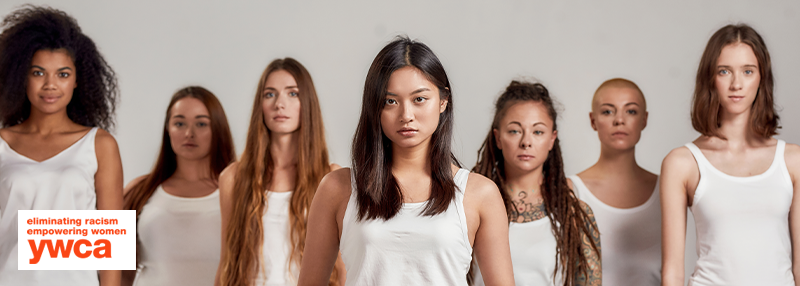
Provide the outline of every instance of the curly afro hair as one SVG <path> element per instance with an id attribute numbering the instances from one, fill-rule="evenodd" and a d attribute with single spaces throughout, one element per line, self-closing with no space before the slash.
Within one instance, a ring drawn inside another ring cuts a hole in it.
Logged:
<path id="1" fill-rule="evenodd" d="M 91 127 L 98 127 L 108 130 L 114 126 L 113 116 L 119 93 L 115 73 L 99 52 L 91 39 L 83 34 L 75 19 L 62 11 L 48 7 L 25 5 L 5 17 L 0 25 L 3 30 L 0 36 L 0 126 L 5 127 L 13 126 L 21 123 L 30 116 L 31 104 L 27 97 L 27 79 L 33 56 L 37 51 L 63 49 L 70 55 L 75 65 L 77 86 L 74 90 L 72 99 L 67 107 L 67 115 L 75 123 Z"/>

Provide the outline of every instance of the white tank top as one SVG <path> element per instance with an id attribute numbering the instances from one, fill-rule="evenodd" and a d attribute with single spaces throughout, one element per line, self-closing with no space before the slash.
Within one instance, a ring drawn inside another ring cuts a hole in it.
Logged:
<path id="1" fill-rule="evenodd" d="M 297 284 L 299 271 L 293 263 L 289 263 L 289 258 L 291 251 L 291 247 L 289 233 L 289 209 L 292 192 L 267 192 L 267 209 L 262 219 L 264 228 L 264 234 L 262 250 L 263 267 L 259 272 L 255 285 L 260 286 L 285 286 Z M 266 278 L 264 273 L 267 273 Z"/>
<path id="2" fill-rule="evenodd" d="M 456 186 L 455 199 L 451 201 L 446 211 L 434 216 L 421 216 L 427 202 L 411 203 L 404 203 L 397 215 L 386 221 L 379 219 L 357 221 L 358 206 L 356 200 L 355 179 L 351 177 L 352 192 L 344 216 L 340 244 L 340 248 L 347 272 L 346 285 L 467 285 L 466 276 L 472 257 L 472 249 L 469 240 L 463 200 L 469 174 L 467 169 L 459 169 L 454 178 Z"/>
<path id="3" fill-rule="evenodd" d="M 647 201 L 641 205 L 631 208 L 624 209 L 613 207 L 602 202 L 591 192 L 578 176 L 569 176 L 575 186 L 575 195 L 590 206 L 594 214 L 601 235 L 602 247 L 602 279 L 604 285 L 632 286 L 661 285 L 661 210 L 658 183 Z"/>
<path id="4" fill-rule="evenodd" d="M 140 286 L 157 285 L 213 285 L 220 258 L 221 236 L 221 222 L 218 190 L 204 197 L 190 198 L 174 196 L 164 191 L 162 187 L 158 186 L 143 208 L 138 220 L 137 227 L 139 262 L 138 269 L 134 285 Z"/>
<path id="5" fill-rule="evenodd" d="M 557 242 L 553 233 L 549 216 L 544 217 L 544 218 L 525 223 L 517 223 L 511 222 L 509 225 L 509 241 L 515 285 L 531 285 L 554 286 L 564 285 L 560 271 L 554 277 L 554 273 L 556 266 Z M 483 286 L 484 284 L 480 271 L 477 266 L 473 271 L 475 274 L 475 286 Z"/>
<path id="6" fill-rule="evenodd" d="M 95 136 L 98 128 L 96 126 L 74 144 L 56 155 L 41 162 L 37 162 L 14 151 L 5 141 L 0 138 L 0 285 L 99 285 L 97 271 L 91 270 L 50 271 L 18 270 L 17 210 L 96 210 L 96 198 L 94 177 L 97 170 L 97 160 L 95 150 Z"/>
<path id="7" fill-rule="evenodd" d="M 724 285 L 760 285 L 783 286 L 795 285 L 792 269 L 792 247 L 790 238 L 788 217 L 793 195 L 793 185 L 784 160 L 785 141 L 778 140 L 773 162 L 767 171 L 758 175 L 746 177 L 738 177 L 725 174 L 712 166 L 697 146 L 692 143 L 686 144 L 697 162 L 700 174 L 700 180 L 696 189 L 691 210 L 694 215 L 697 232 L 697 245 L 698 259 L 695 270 L 688 285 L 699 286 Z"/>

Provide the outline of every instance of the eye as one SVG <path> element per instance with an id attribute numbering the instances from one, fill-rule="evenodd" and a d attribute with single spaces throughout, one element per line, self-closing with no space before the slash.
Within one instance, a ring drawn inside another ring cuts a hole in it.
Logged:
<path id="1" fill-rule="evenodd" d="M 299 93 L 294 91 L 290 92 L 289 91 L 289 95 L 293 97 L 295 97 L 299 96 Z"/>
<path id="2" fill-rule="evenodd" d="M 544 134 L 544 132 L 540 130 L 537 130 L 532 133 L 536 135 L 540 135 Z"/>
<path id="3" fill-rule="evenodd" d="M 752 70 L 746 70 L 745 73 L 746 75 L 750 75 L 754 74 L 754 71 Z"/>
<path id="4" fill-rule="evenodd" d="M 639 113 L 635 110 L 631 109 L 632 110 L 628 110 L 627 113 L 633 115 L 635 115 Z"/>
<path id="5" fill-rule="evenodd" d="M 518 130 L 517 130 L 511 129 L 513 130 L 509 130 L 508 133 L 511 134 L 518 134 L 522 133 Z"/>
<path id="6" fill-rule="evenodd" d="M 604 110 L 600 112 L 602 113 L 600 114 L 605 115 L 609 115 L 613 112 L 610 110 Z"/>
<path id="7" fill-rule="evenodd" d="M 271 98 L 275 96 L 275 93 L 271 92 L 268 92 L 264 94 L 264 97 L 267 98 Z"/>
<path id="8" fill-rule="evenodd" d="M 66 78 L 70 76 L 70 74 L 66 72 L 61 72 L 60 74 L 59 72 L 59 77 Z"/>
<path id="9" fill-rule="evenodd" d="M 388 98 L 385 100 L 385 104 L 388 105 L 393 105 L 397 103 L 398 102 L 394 99 Z"/>
<path id="10" fill-rule="evenodd" d="M 421 103 L 426 101 L 428 99 L 424 97 L 416 97 L 414 100 L 415 103 Z"/>
<path id="11" fill-rule="evenodd" d="M 32 72 L 32 75 L 35 76 L 42 76 L 45 74 L 42 71 L 36 70 Z"/>
<path id="12" fill-rule="evenodd" d="M 208 126 L 208 123 L 204 122 L 198 122 L 197 125 L 199 127 L 204 127 Z"/>
<path id="13" fill-rule="evenodd" d="M 183 122 L 176 122 L 172 124 L 177 127 L 181 127 L 185 125 L 184 124 Z"/>
<path id="14" fill-rule="evenodd" d="M 719 73 L 717 74 L 722 75 L 728 75 L 729 73 L 729 71 L 724 69 L 717 72 Z"/>

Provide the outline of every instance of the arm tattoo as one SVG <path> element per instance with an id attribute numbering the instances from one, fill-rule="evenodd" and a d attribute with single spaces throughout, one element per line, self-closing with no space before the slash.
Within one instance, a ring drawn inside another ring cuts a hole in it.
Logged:
<path id="1" fill-rule="evenodd" d="M 534 221 L 545 217 L 546 215 L 545 207 L 542 199 L 540 198 L 534 202 L 529 198 L 529 194 L 524 191 L 520 191 L 516 198 L 512 199 L 512 202 L 516 211 L 511 220 L 512 222 L 523 223 Z"/>
<path id="2" fill-rule="evenodd" d="M 598 230 L 594 215 L 588 205 L 583 205 L 589 219 L 586 226 L 589 230 L 589 234 L 583 234 L 582 242 L 582 250 L 585 256 L 587 257 L 588 275 L 584 275 L 579 272 L 576 275 L 576 285 L 587 286 L 602 286 L 602 271 L 600 255 L 601 251 L 600 234 Z M 597 252 L 595 252 L 591 245 L 590 239 L 594 242 L 597 247 Z"/>

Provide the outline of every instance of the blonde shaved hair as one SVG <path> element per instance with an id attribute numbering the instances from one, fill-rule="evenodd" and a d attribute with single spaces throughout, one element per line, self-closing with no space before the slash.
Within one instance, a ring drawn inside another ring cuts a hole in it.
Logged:
<path id="1" fill-rule="evenodd" d="M 595 103 L 599 102 L 598 101 L 598 96 L 601 90 L 608 88 L 629 88 L 635 90 L 640 96 L 642 100 L 643 108 L 646 112 L 646 101 L 643 93 L 639 87 L 633 82 L 627 79 L 621 78 L 614 78 L 605 81 L 597 88 L 593 96 L 592 103 L 592 110 L 594 110 Z"/>

